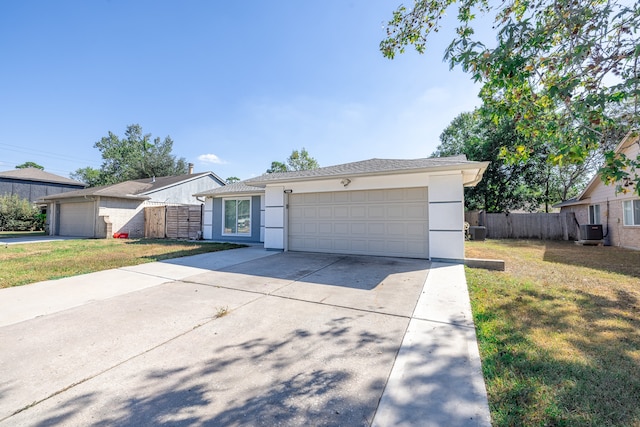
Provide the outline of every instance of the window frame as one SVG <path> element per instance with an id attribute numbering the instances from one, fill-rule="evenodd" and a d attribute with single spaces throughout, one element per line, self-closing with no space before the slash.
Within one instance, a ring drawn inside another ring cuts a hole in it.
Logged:
<path id="1" fill-rule="evenodd" d="M 640 199 L 632 199 L 630 200 L 625 200 L 622 202 L 623 218 L 623 225 L 627 227 L 636 227 L 640 226 L 640 214 L 636 216 L 635 213 L 640 211 Z M 629 207 L 627 209 L 627 203 Z"/>
<path id="2" fill-rule="evenodd" d="M 221 236 L 231 236 L 250 237 L 252 234 L 252 226 L 253 222 L 252 213 L 252 197 L 232 197 L 230 198 L 223 198 L 222 201 L 221 213 L 222 211 L 221 220 Z M 238 219 L 238 204 L 242 201 L 249 201 L 249 223 L 248 232 L 242 233 L 238 232 L 239 228 Z M 232 233 L 226 232 L 226 207 L 227 203 L 232 201 L 236 202 L 235 203 L 235 226 L 236 232 Z"/>
<path id="3" fill-rule="evenodd" d="M 600 205 L 599 204 L 595 204 L 593 205 L 589 205 L 588 212 L 589 220 L 589 224 L 602 224 L 601 217 Z"/>

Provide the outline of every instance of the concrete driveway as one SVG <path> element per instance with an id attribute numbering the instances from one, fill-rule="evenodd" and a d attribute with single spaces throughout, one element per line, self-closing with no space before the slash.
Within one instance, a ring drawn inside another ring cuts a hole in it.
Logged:
<path id="1" fill-rule="evenodd" d="M 116 270 L 9 289 L 0 290 L 0 425 L 23 426 L 76 425 L 81 426 L 142 425 L 283 426 L 490 425 L 462 266 L 408 259 L 268 252 L 258 248 L 247 248 Z"/>

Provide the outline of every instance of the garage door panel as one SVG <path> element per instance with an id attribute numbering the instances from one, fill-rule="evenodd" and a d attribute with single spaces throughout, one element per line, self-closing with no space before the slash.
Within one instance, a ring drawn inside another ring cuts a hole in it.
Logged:
<path id="1" fill-rule="evenodd" d="M 339 192 L 337 193 L 332 193 L 333 195 L 333 202 L 336 203 L 347 203 L 351 201 L 350 193 L 348 192 Z"/>
<path id="2" fill-rule="evenodd" d="M 331 203 L 333 200 L 333 194 L 331 193 L 317 193 L 316 199 L 317 203 L 326 204 Z"/>
<path id="3" fill-rule="evenodd" d="M 349 223 L 339 222 L 341 223 L 334 223 L 333 226 L 333 233 L 338 236 L 343 235 L 347 235 L 349 232 Z"/>
<path id="4" fill-rule="evenodd" d="M 365 219 L 366 217 L 366 208 L 362 206 L 354 206 L 356 207 L 351 207 L 350 212 L 350 216 L 351 218 L 360 219 Z"/>
<path id="5" fill-rule="evenodd" d="M 366 225 L 363 223 L 353 223 L 354 224 L 351 224 L 350 232 L 351 230 L 351 235 L 357 237 L 365 237 L 367 232 Z"/>
<path id="6" fill-rule="evenodd" d="M 333 192 L 309 194 L 291 194 L 289 200 L 289 250 L 331 252 L 338 253 L 428 258 L 428 222 L 427 191 L 426 187 L 416 189 L 401 189 Z"/>
<path id="7" fill-rule="evenodd" d="M 407 201 L 426 201 L 427 199 L 427 188 L 413 188 L 409 189 L 405 189 L 404 192 L 404 200 Z"/>
<path id="8" fill-rule="evenodd" d="M 331 219 L 333 216 L 333 209 L 330 207 L 319 207 L 317 210 L 317 217 L 321 219 Z"/>
<path id="9" fill-rule="evenodd" d="M 406 227 L 406 226 L 408 226 L 403 223 L 389 223 L 391 224 L 387 224 L 386 231 L 389 236 L 394 237 L 403 237 L 407 234 Z"/>
<path id="10" fill-rule="evenodd" d="M 346 192 L 343 194 L 348 194 L 349 201 L 352 203 L 357 203 L 366 202 L 367 200 L 367 196 L 366 192 L 362 191 L 358 191 L 360 192 Z"/>
<path id="11" fill-rule="evenodd" d="M 334 218 L 349 218 L 349 208 L 345 206 L 337 206 L 333 208 L 333 212 Z"/>
<path id="12" fill-rule="evenodd" d="M 371 219 L 376 219 L 385 218 L 385 207 L 383 206 L 370 206 L 368 209 L 368 218 Z"/>
<path id="13" fill-rule="evenodd" d="M 406 226 L 406 235 L 410 237 L 410 236 L 414 236 L 416 238 L 426 238 L 428 234 L 428 230 L 427 229 L 423 224 L 419 223 L 407 223 Z"/>
<path id="14" fill-rule="evenodd" d="M 332 225 L 329 221 L 328 223 L 319 223 L 317 229 L 318 233 L 326 235 L 329 235 L 333 233 L 333 229 Z"/>
<path id="15" fill-rule="evenodd" d="M 345 252 L 349 250 L 350 246 L 350 241 L 346 239 L 337 238 L 333 238 L 333 249 L 337 251 L 340 251 Z"/>
<path id="16" fill-rule="evenodd" d="M 365 193 L 368 195 L 367 200 L 370 202 L 380 202 L 385 201 L 386 197 L 385 196 L 385 190 L 372 190 Z"/>
<path id="17" fill-rule="evenodd" d="M 387 210 L 386 214 L 388 219 L 393 220 L 402 220 L 407 219 L 406 214 L 406 210 L 404 206 L 393 205 L 387 207 Z"/>
<path id="18" fill-rule="evenodd" d="M 427 217 L 427 206 L 409 205 L 407 206 L 406 207 L 406 219 L 414 219 L 419 220 L 423 219 Z"/>
<path id="19" fill-rule="evenodd" d="M 303 228 L 304 224 L 302 223 L 290 223 L 289 228 L 291 236 L 292 235 L 299 235 L 303 234 Z"/>
<path id="20" fill-rule="evenodd" d="M 365 253 L 369 252 L 369 249 L 367 243 L 369 243 L 365 240 L 352 240 L 351 242 L 351 246 L 350 250 L 354 252 L 355 253 Z"/>
<path id="21" fill-rule="evenodd" d="M 61 236 L 86 237 L 93 237 L 94 233 L 94 202 L 84 202 L 82 203 L 65 203 L 60 205 L 60 218 L 58 234 Z"/>
<path id="22" fill-rule="evenodd" d="M 378 237 L 381 236 L 385 236 L 387 231 L 386 224 L 382 222 L 378 222 L 380 223 L 368 223 L 367 226 L 367 231 L 370 236 Z"/>
<path id="23" fill-rule="evenodd" d="M 394 240 L 388 240 L 384 243 L 386 243 L 386 250 L 390 252 L 405 252 L 406 250 L 406 242 L 402 241 Z"/>

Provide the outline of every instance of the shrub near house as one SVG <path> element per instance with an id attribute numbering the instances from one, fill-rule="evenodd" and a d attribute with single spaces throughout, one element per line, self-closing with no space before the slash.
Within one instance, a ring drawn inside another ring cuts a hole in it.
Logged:
<path id="1" fill-rule="evenodd" d="M 35 207 L 26 199 L 21 198 L 17 195 L 5 195 L 0 197 L 0 231 L 19 231 L 42 230 L 44 225 L 44 216 L 37 207 Z"/>

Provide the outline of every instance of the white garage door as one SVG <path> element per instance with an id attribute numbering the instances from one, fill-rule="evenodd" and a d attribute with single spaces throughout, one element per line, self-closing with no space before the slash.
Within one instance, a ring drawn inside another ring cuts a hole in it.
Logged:
<path id="1" fill-rule="evenodd" d="M 289 250 L 298 251 L 321 252 L 421 258 L 428 258 L 428 215 L 427 188 L 352 191 L 300 194 L 289 194 Z"/>
<path id="2" fill-rule="evenodd" d="M 59 236 L 94 237 L 94 231 L 93 227 L 95 214 L 94 213 L 94 202 L 85 202 L 81 203 L 65 203 L 60 205 L 59 218 Z"/>

